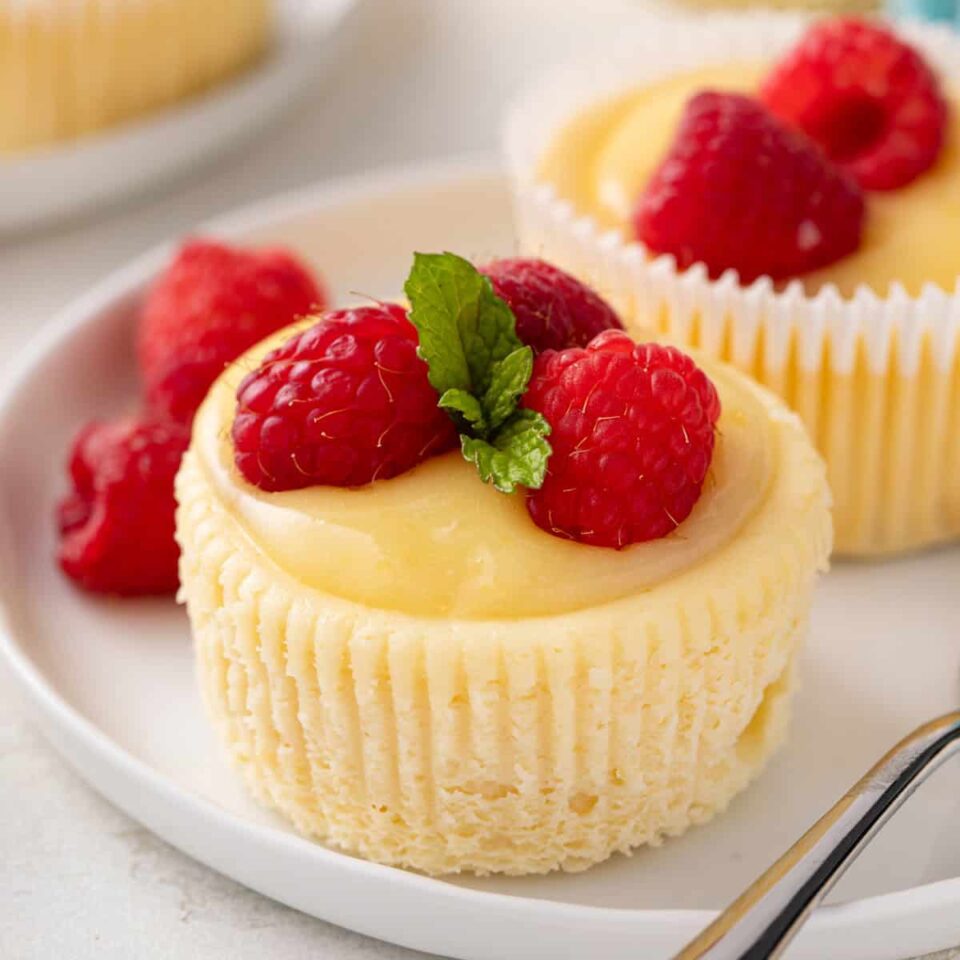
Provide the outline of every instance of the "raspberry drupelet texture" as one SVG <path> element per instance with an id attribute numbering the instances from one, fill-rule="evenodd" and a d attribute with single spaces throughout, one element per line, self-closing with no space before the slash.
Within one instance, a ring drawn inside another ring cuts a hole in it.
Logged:
<path id="1" fill-rule="evenodd" d="M 622 322 L 611 306 L 595 291 L 564 271 L 542 260 L 531 258 L 507 258 L 493 261 L 480 269 L 491 281 L 495 293 L 509 305 L 516 319 L 516 332 L 521 341 L 539 353 L 545 350 L 587 345 L 593 337 L 607 329 L 622 329 Z"/>
<path id="2" fill-rule="evenodd" d="M 553 428 L 550 438 L 553 451 L 542 488 L 528 492 L 527 509 L 538 526 L 554 534 L 597 546 L 618 548 L 668 535 L 689 515 L 699 497 L 712 457 L 720 402 L 714 386 L 689 356 L 672 347 L 655 344 L 636 344 L 624 333 L 612 330 L 595 338 L 586 348 L 543 353 L 537 360 L 524 405 L 543 414 Z"/>
<path id="3" fill-rule="evenodd" d="M 911 182 L 934 163 L 944 142 L 948 110 L 937 78 L 919 53 L 878 23 L 854 18 L 837 18 L 815 24 L 769 75 L 761 89 L 761 99 L 775 115 L 802 131 L 818 144 L 832 161 L 849 172 L 867 190 L 892 190 Z"/>
<path id="4" fill-rule="evenodd" d="M 109 422 L 93 422 L 82 429 L 75 438 L 68 465 L 73 490 L 58 504 L 57 516 L 60 538 L 58 557 L 63 572 L 88 591 L 126 595 L 171 593 L 178 588 L 177 566 L 179 551 L 174 538 L 174 478 L 190 439 L 187 427 L 149 418 L 128 418 Z"/>
<path id="5" fill-rule="evenodd" d="M 451 418 L 437 406 L 438 395 L 428 381 L 426 364 L 417 356 L 417 335 L 403 307 L 391 303 L 332 312 L 266 356 L 258 368 L 246 376 L 239 387 L 237 411 L 232 430 L 237 468 L 250 483 L 270 492 L 314 485 L 357 486 L 403 473 L 426 458 L 456 446 L 457 434 Z"/>
<path id="6" fill-rule="evenodd" d="M 138 359 L 148 407 L 156 413 L 188 424 L 212 383 L 228 364 L 264 337 L 325 305 L 326 293 L 303 264 L 285 250 L 243 250 L 208 241 L 195 241 L 185 244 L 165 272 L 156 281 L 145 302 L 138 337 Z"/>
<path id="7" fill-rule="evenodd" d="M 714 279 L 730 268 L 738 271 L 741 282 L 748 283 L 764 275 L 777 279 L 794 277 L 826 265 L 854 251 L 860 243 L 865 212 L 863 195 L 853 180 L 829 162 L 820 150 L 802 134 L 787 128 L 754 99 L 738 94 L 703 92 L 687 103 L 674 143 L 639 200 L 634 216 L 635 234 L 651 251 L 673 255 L 682 270 L 702 261 Z"/>

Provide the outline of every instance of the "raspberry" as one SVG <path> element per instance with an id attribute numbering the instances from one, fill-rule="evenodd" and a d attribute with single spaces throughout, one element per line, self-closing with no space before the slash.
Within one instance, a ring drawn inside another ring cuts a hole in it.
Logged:
<path id="1" fill-rule="evenodd" d="M 540 259 L 509 258 L 494 261 L 479 269 L 491 280 L 495 293 L 509 305 L 515 316 L 517 336 L 537 353 L 550 349 L 562 349 L 575 346 L 586 346 L 592 338 L 604 330 L 623 326 L 615 311 L 593 290 L 569 274 Z"/>
<path id="2" fill-rule="evenodd" d="M 402 306 L 384 304 L 333 312 L 265 357 L 259 368 L 248 375 L 238 387 L 238 408 L 232 431 L 237 468 L 248 481 L 264 490 L 279 491 L 314 485 L 356 486 L 401 474 L 431 455 L 451 448 L 458 438 L 451 419 L 438 406 L 438 396 L 427 378 L 427 367 L 417 354 L 418 337 Z"/>
<path id="3" fill-rule="evenodd" d="M 948 111 L 936 77 L 919 53 L 878 24 L 854 18 L 839 18 L 815 24 L 772 72 L 763 85 L 761 98 L 772 112 L 816 141 L 832 161 L 850 173 L 864 189 L 889 190 L 901 187 L 918 177 L 934 163 L 944 142 Z"/>
<path id="4" fill-rule="evenodd" d="M 246 251 L 207 241 L 187 242 L 150 291 L 143 310 L 138 339 L 138 358 L 149 409 L 159 414 L 188 424 L 212 383 L 228 364 L 264 337 L 325 304 L 325 294 L 306 268 L 290 254 L 281 250 Z"/>
<path id="5" fill-rule="evenodd" d="M 830 263 L 854 251 L 860 243 L 865 210 L 862 193 L 852 179 L 829 163 L 812 141 L 782 125 L 757 102 L 736 94 L 705 92 L 694 96 L 686 106 L 675 142 L 638 202 L 634 220 L 637 237 L 652 251 L 674 255 L 681 270 L 702 261 L 713 278 L 732 268 L 738 271 L 741 282 L 748 283 L 763 275 L 778 279 L 796 276 Z"/>
<path id="6" fill-rule="evenodd" d="M 689 357 L 675 348 L 656 344 L 636 344 L 624 333 L 612 330 L 595 338 L 586 348 L 545 353 L 536 359 L 533 377 L 523 402 L 543 414 L 552 427 L 550 442 L 553 449 L 542 488 L 528 492 L 527 507 L 535 523 L 548 532 L 589 544 L 618 548 L 667 535 L 687 517 L 697 501 L 712 458 L 720 402 L 713 384 Z"/>
<path id="7" fill-rule="evenodd" d="M 162 422 L 151 417 L 142 419 L 130 417 L 110 422 L 92 422 L 82 429 L 74 440 L 68 467 L 73 489 L 58 505 L 57 514 L 60 536 L 58 560 L 65 573 L 85 589 L 95 592 L 127 595 L 172 593 L 178 586 L 177 565 L 179 552 L 174 537 L 174 478 L 190 437 L 186 426 Z"/>

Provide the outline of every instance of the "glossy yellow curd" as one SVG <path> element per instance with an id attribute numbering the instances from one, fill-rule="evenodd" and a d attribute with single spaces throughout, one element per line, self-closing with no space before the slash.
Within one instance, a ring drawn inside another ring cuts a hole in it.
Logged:
<path id="1" fill-rule="evenodd" d="M 539 178 L 554 186 L 558 195 L 572 202 L 578 212 L 593 217 L 600 225 L 620 230 L 632 239 L 631 214 L 637 200 L 674 139 L 685 104 L 694 93 L 709 89 L 756 93 L 769 66 L 728 64 L 683 73 L 595 105 L 571 120 L 555 137 L 540 163 Z M 892 283 L 900 282 L 912 296 L 919 294 L 924 284 L 932 282 L 951 292 L 960 276 L 960 244 L 955 240 L 960 230 L 960 118 L 954 106 L 945 147 L 934 167 L 912 184 L 898 191 L 868 194 L 866 226 L 862 245 L 856 252 L 823 269 L 800 278 L 809 294 L 832 282 L 848 297 L 864 283 L 883 297 Z"/>
<path id="2" fill-rule="evenodd" d="M 235 392 L 242 370 L 221 378 L 198 417 L 196 445 L 199 463 L 220 500 L 264 554 L 304 586 L 372 607 L 432 617 L 507 618 L 553 615 L 613 601 L 648 590 L 722 549 L 765 500 L 776 465 L 777 436 L 762 400 L 731 370 L 721 367 L 711 371 L 724 407 L 710 476 L 695 509 L 674 535 L 619 551 L 585 546 L 545 533 L 529 518 L 522 495 L 506 496 L 479 481 L 475 468 L 456 451 L 433 459 L 396 478 L 355 489 L 320 486 L 276 493 L 264 492 L 245 482 L 234 467 L 229 425 L 235 412 Z M 257 349 L 258 354 L 290 335 L 286 332 Z M 244 370 L 255 358 L 243 361 Z"/>
<path id="3" fill-rule="evenodd" d="M 815 575 L 830 554 L 831 527 L 824 469 L 795 416 L 750 380 L 719 364 L 708 364 L 724 405 L 714 462 L 702 497 L 692 515 L 669 538 L 616 551 L 566 542 L 538 529 L 526 514 L 522 494 L 507 496 L 485 486 L 457 452 L 436 458 L 401 476 L 357 489 L 315 488 L 268 494 L 247 485 L 234 468 L 229 437 L 239 376 L 272 344 L 266 343 L 223 374 L 202 407 L 177 482 L 182 595 L 192 624 L 201 689 L 225 747 L 257 799 L 287 815 L 302 832 L 364 857 L 434 873 L 576 870 L 708 820 L 757 774 L 786 731 L 795 656 L 805 630 Z"/>

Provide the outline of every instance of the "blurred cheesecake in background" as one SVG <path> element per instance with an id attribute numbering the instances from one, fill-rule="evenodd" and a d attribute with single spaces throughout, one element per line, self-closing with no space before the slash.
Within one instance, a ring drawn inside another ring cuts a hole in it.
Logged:
<path id="1" fill-rule="evenodd" d="M 880 12 L 884 5 L 880 0 L 771 0 L 718 0 L 675 0 L 676 5 L 689 8 L 696 7 L 734 10 L 763 9 L 807 11 L 825 14 L 836 13 L 867 13 Z"/>
<path id="2" fill-rule="evenodd" d="M 198 93 L 249 67 L 264 53 L 271 35 L 272 0 L 0 0 L 0 156 L 76 138 L 167 106 Z"/>

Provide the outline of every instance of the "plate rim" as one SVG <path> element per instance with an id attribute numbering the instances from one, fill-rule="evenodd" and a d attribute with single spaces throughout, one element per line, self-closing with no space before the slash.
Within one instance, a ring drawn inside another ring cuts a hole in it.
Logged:
<path id="1" fill-rule="evenodd" d="M 446 903 L 471 910 L 496 906 L 524 924 L 533 921 L 591 921 L 613 928 L 641 921 L 674 931 L 680 928 L 693 934 L 718 914 L 716 910 L 658 909 L 595 906 L 475 889 L 353 857 L 268 825 L 253 823 L 188 790 L 117 743 L 58 692 L 15 635 L 15 579 L 9 588 L 0 583 L 0 652 L 16 685 L 41 718 L 43 732 L 63 759 L 108 800 L 190 857 L 221 873 L 228 873 L 162 832 L 164 828 L 145 821 L 91 770 L 80 766 L 64 750 L 65 741 L 80 747 L 103 764 L 108 772 L 149 792 L 154 800 L 186 813 L 196 821 L 215 821 L 231 835 L 292 852 L 390 891 L 408 888 Z M 192 232 L 231 239 L 281 222 L 297 212 L 318 211 L 405 190 L 507 179 L 485 156 L 468 156 L 428 163 L 389 167 L 296 188 L 250 203 L 197 225 Z M 175 237 L 156 245 L 110 273 L 67 304 L 5 365 L 0 391 L 0 423 L 37 368 L 68 338 L 96 322 L 107 307 L 139 291 L 182 239 Z M 819 907 L 805 928 L 809 934 L 840 934 L 845 928 L 912 918 L 919 912 L 960 906 L 960 876 L 896 891 Z M 343 924 L 364 934 L 378 935 L 356 923 Z M 5 552 L 5 531 L 0 527 L 0 552 Z M 422 941 L 403 944 L 426 950 Z"/>

